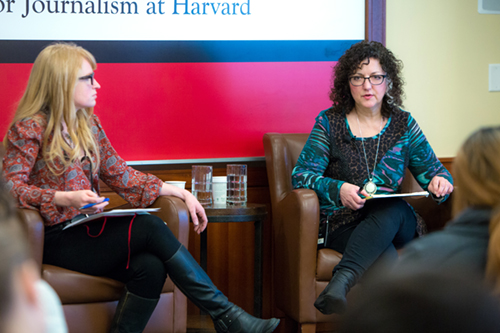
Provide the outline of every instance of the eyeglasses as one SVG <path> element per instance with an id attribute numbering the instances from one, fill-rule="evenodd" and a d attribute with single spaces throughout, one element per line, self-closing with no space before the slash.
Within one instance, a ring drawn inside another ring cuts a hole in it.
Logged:
<path id="1" fill-rule="evenodd" d="M 90 82 L 93 87 L 94 83 L 94 75 L 95 73 L 94 72 L 90 74 L 82 77 L 77 78 L 80 80 L 84 80 L 83 81 L 91 79 L 90 80 Z"/>
<path id="2" fill-rule="evenodd" d="M 372 75 L 368 77 L 358 76 L 360 75 L 357 75 L 349 77 L 349 82 L 354 86 L 362 86 L 367 78 L 371 85 L 379 85 L 383 83 L 385 78 L 388 76 L 386 75 Z"/>

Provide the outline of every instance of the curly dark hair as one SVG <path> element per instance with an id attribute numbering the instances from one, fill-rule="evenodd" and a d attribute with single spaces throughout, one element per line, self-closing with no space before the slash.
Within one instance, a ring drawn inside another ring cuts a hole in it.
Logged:
<path id="1" fill-rule="evenodd" d="M 404 107 L 402 101 L 404 94 L 403 88 L 404 82 L 401 73 L 403 66 L 402 60 L 396 59 L 393 53 L 380 43 L 373 41 L 362 41 L 351 46 L 339 59 L 338 63 L 334 66 L 332 80 L 332 85 L 330 93 L 330 98 L 333 103 L 333 110 L 337 112 L 344 112 L 348 115 L 354 107 L 355 103 L 350 91 L 349 78 L 359 67 L 360 63 L 367 59 L 373 58 L 379 61 L 383 70 L 387 73 L 388 88 L 383 100 L 381 111 L 382 115 L 387 118 L 400 107 Z"/>

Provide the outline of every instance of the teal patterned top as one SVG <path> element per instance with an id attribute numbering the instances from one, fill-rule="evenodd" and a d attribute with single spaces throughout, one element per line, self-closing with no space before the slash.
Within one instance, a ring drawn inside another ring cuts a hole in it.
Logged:
<path id="1" fill-rule="evenodd" d="M 378 187 L 377 194 L 400 193 L 400 189 L 407 167 L 421 186 L 425 191 L 434 176 L 442 176 L 452 183 L 452 177 L 435 155 L 425 136 L 415 120 L 410 113 L 402 110 L 391 115 L 386 124 L 379 134 L 371 138 L 363 138 L 368 161 L 366 162 L 360 138 L 354 136 L 351 131 L 345 113 L 335 112 L 333 108 L 322 111 L 318 116 L 312 131 L 303 149 L 292 174 L 292 181 L 294 188 L 305 188 L 312 189 L 317 193 L 320 204 L 320 211 L 322 222 L 328 215 L 334 215 L 330 220 L 330 226 L 333 230 L 339 226 L 354 221 L 361 216 L 360 211 L 353 211 L 343 206 L 340 197 L 340 189 L 343 183 L 347 182 L 362 187 L 368 180 L 367 164 L 373 175 L 373 181 Z M 375 171 L 373 169 L 379 136 L 380 136 L 380 146 Z M 436 201 L 445 201 L 447 196 Z"/>

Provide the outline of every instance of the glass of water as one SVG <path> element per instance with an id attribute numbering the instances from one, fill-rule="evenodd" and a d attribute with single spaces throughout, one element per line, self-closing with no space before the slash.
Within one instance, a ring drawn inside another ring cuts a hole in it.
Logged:
<path id="1" fill-rule="evenodd" d="M 227 164 L 227 188 L 226 205 L 236 207 L 242 207 L 246 206 L 247 200 L 247 166 L 240 164 Z"/>
<path id="2" fill-rule="evenodd" d="M 212 196 L 212 166 L 208 166 L 192 165 L 192 193 L 203 206 L 211 206 L 213 201 Z"/>

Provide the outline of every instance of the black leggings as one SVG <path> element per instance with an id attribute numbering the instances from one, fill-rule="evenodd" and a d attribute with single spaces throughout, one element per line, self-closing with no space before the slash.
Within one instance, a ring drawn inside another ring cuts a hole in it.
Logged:
<path id="1" fill-rule="evenodd" d="M 334 272 L 339 269 L 346 268 L 350 269 L 358 278 L 380 258 L 390 261 L 395 261 L 398 255 L 396 250 L 402 247 L 416 236 L 416 219 L 415 214 L 410 206 L 403 199 L 397 198 L 379 199 L 368 200 L 365 205 L 366 215 L 363 220 L 358 223 L 349 224 L 334 231 L 330 240 L 332 241 L 332 248 L 344 254 L 343 257 L 338 265 L 334 268 Z"/>
<path id="2" fill-rule="evenodd" d="M 49 264 L 91 275 L 109 277 L 125 283 L 130 292 L 145 298 L 158 298 L 164 285 L 167 274 L 164 263 L 174 255 L 181 245 L 180 243 L 161 219 L 153 215 L 136 215 L 131 226 L 132 216 L 108 218 L 104 226 L 104 220 L 93 221 L 63 230 L 60 225 L 45 228 L 45 240 L 43 262 Z"/>

